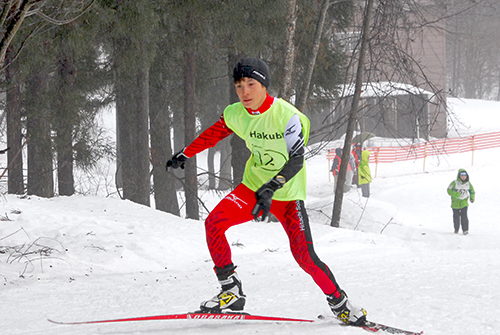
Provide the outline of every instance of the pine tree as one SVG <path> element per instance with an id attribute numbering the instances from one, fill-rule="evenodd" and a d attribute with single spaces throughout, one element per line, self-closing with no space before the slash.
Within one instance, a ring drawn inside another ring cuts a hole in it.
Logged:
<path id="1" fill-rule="evenodd" d="M 21 86 L 19 76 L 19 67 L 17 62 L 14 62 L 14 48 L 11 46 L 7 49 L 5 75 L 6 79 L 6 101 L 7 145 L 9 149 L 7 153 L 8 157 L 8 194 L 24 194 L 23 157 L 22 152 L 23 148 L 22 139 L 22 125 L 21 121 L 22 105 Z"/>
<path id="2" fill-rule="evenodd" d="M 124 1 L 108 1 L 107 5 L 114 13 L 114 19 L 111 23 L 112 31 L 110 38 L 112 45 L 112 60 L 115 85 L 117 128 L 117 162 L 123 190 L 123 198 L 145 205 L 150 205 L 149 138 L 149 68 L 155 52 L 155 37 L 153 33 L 158 21 L 153 2 L 145 1 L 122 0 Z"/>

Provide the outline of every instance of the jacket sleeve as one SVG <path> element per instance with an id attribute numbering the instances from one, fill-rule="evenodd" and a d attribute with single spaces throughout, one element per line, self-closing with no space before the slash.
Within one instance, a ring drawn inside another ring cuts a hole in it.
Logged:
<path id="1" fill-rule="evenodd" d="M 285 132 L 284 137 L 287 144 L 289 159 L 284 165 L 280 172 L 277 175 L 283 176 L 285 178 L 285 182 L 291 179 L 303 168 L 304 160 L 305 149 L 305 145 L 302 127 L 299 116 L 295 115 L 288 121 Z"/>
<path id="2" fill-rule="evenodd" d="M 363 180 L 365 184 L 366 183 L 371 183 L 372 181 L 370 169 L 368 163 L 364 162 L 360 162 L 360 164 L 358 168 L 358 180 Z"/>
<path id="3" fill-rule="evenodd" d="M 469 183 L 470 187 L 469 190 L 470 198 L 471 202 L 474 202 L 475 200 L 475 191 L 471 183 Z"/>
<path id="4" fill-rule="evenodd" d="M 455 190 L 455 181 L 454 181 L 448 186 L 447 191 L 447 192 L 451 197 L 458 198 L 459 198 L 461 194 Z"/>
<path id="5" fill-rule="evenodd" d="M 335 156 L 335 157 L 332 164 L 331 171 L 333 173 L 335 173 L 337 169 L 339 164 L 339 160 L 338 156 Z"/>
<path id="6" fill-rule="evenodd" d="M 228 136 L 234 132 L 228 128 L 224 120 L 223 115 L 221 115 L 220 119 L 214 124 L 208 128 L 202 133 L 190 144 L 184 149 L 184 154 L 189 158 L 190 158 L 203 151 L 206 149 L 213 147 L 220 141 Z"/>
<path id="7" fill-rule="evenodd" d="M 351 168 L 354 172 L 356 170 L 357 166 L 355 158 L 353 154 L 351 152 L 350 157 L 350 158 L 349 162 L 351 166 Z"/>

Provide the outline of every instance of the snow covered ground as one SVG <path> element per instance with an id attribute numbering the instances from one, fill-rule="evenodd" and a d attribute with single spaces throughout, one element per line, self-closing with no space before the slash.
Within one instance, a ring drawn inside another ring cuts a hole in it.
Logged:
<path id="1" fill-rule="evenodd" d="M 183 219 L 126 201 L 110 198 L 91 196 L 58 197 L 50 199 L 4 195 L 0 203 L 0 333 L 5 334 L 183 334 L 367 334 L 361 329 L 341 327 L 333 320 L 310 323 L 271 323 L 208 321 L 150 321 L 130 323 L 66 326 L 48 323 L 47 318 L 62 321 L 76 321 L 188 312 L 196 309 L 200 302 L 218 293 L 218 286 L 205 242 L 203 222 Z M 327 161 L 324 155 L 308 160 L 308 209 L 317 253 L 331 268 L 339 282 L 353 301 L 366 309 L 370 319 L 406 329 L 439 335 L 498 334 L 500 290 L 500 221 L 497 215 L 500 156 L 500 148 L 475 152 L 473 164 L 470 153 L 427 159 L 424 172 L 422 161 L 379 165 L 371 187 L 372 195 L 367 201 L 355 188 L 345 196 L 341 230 L 329 226 L 332 209 L 333 182 L 329 182 Z M 230 229 L 227 238 L 233 245 L 233 256 L 247 296 L 247 311 L 259 314 L 314 319 L 320 314 L 330 313 L 322 292 L 296 264 L 291 256 L 285 234 L 279 224 L 250 222 Z M 455 131 L 466 133 L 500 131 L 500 103 L 452 99 L 451 104 L 461 122 L 455 122 Z M 477 193 L 476 202 L 469 207 L 470 235 L 453 234 L 450 200 L 445 190 L 460 168 L 467 169 Z M 218 195 L 202 190 L 199 194 L 213 207 Z"/>

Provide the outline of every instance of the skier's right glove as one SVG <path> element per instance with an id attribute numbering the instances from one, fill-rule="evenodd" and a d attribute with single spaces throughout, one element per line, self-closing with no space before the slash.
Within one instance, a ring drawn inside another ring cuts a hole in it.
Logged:
<path id="1" fill-rule="evenodd" d="M 255 193 L 257 201 L 255 206 L 251 213 L 257 222 L 259 217 L 260 212 L 262 212 L 261 221 L 265 220 L 270 211 L 273 196 L 275 191 L 283 187 L 286 180 L 283 176 L 276 176 L 268 182 L 259 188 Z"/>
<path id="2" fill-rule="evenodd" d="M 189 158 L 182 152 L 184 151 L 181 151 L 177 153 L 166 163 L 166 168 L 167 172 L 170 166 L 171 167 L 175 169 L 179 168 L 184 169 L 185 163 L 185 161 Z"/>

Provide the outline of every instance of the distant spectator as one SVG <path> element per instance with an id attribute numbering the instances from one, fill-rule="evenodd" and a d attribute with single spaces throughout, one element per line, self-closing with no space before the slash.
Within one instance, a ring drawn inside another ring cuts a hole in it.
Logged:
<path id="1" fill-rule="evenodd" d="M 361 158 L 361 145 L 358 143 L 357 143 L 353 145 L 352 155 L 353 155 L 355 163 L 355 167 L 353 170 L 353 184 L 358 186 L 359 188 L 358 177 L 358 171 L 359 165 Z"/>
<path id="2" fill-rule="evenodd" d="M 367 150 L 363 150 L 361 154 L 361 160 L 359 164 L 358 173 L 359 178 L 358 181 L 361 188 L 363 198 L 364 197 L 369 198 L 370 194 L 370 184 L 372 181 L 371 172 L 369 166 L 369 157 L 371 152 Z"/>
<path id="3" fill-rule="evenodd" d="M 361 148 L 361 144 L 357 143 L 355 143 L 354 145 L 353 143 L 353 148 L 352 153 L 355 159 L 356 167 L 358 167 L 361 159 L 361 152 L 362 152 Z"/>
<path id="4" fill-rule="evenodd" d="M 459 169 L 456 180 L 451 182 L 447 189 L 448 194 L 451 196 L 451 206 L 453 211 L 454 233 L 458 234 L 461 225 L 464 236 L 467 235 L 469 230 L 469 223 L 467 211 L 468 211 L 468 198 L 473 204 L 475 200 L 475 192 L 473 187 L 469 180 L 469 175 L 465 169 Z"/>
<path id="5" fill-rule="evenodd" d="M 337 188 L 338 176 L 342 160 L 342 156 L 343 150 L 340 148 L 335 149 L 336 157 L 335 155 L 330 172 L 331 171 L 334 177 L 334 187 Z M 351 189 L 353 174 L 353 169 L 355 168 L 355 164 L 354 155 L 350 154 L 349 162 L 347 168 L 346 177 L 343 189 L 343 192 L 347 192 Z"/>
<path id="6" fill-rule="evenodd" d="M 356 166 L 354 154 L 353 156 L 352 151 L 350 154 L 348 167 L 347 168 L 345 184 L 343 192 L 348 192 L 351 188 L 352 183 L 354 174 L 356 170 Z"/>
<path id="7" fill-rule="evenodd" d="M 337 183 L 338 175 L 340 168 L 342 157 L 341 159 L 343 150 L 340 148 L 336 148 L 335 151 L 336 155 L 333 160 L 332 166 L 330 171 L 332 172 L 334 179 L 334 186 L 336 189 Z"/>

